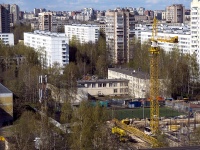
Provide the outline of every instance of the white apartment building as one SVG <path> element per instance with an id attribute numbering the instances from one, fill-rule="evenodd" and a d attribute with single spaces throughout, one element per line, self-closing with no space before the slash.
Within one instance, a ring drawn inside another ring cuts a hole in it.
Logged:
<path id="1" fill-rule="evenodd" d="M 198 0 L 193 0 L 191 3 L 191 24 L 190 22 L 191 30 L 191 42 L 190 40 L 191 46 L 190 52 L 191 54 L 195 53 L 197 57 L 198 64 L 200 65 L 200 1 Z"/>
<path id="2" fill-rule="evenodd" d="M 56 62 L 63 66 L 69 63 L 69 40 L 64 33 L 58 33 L 48 32 L 36 30 L 37 31 L 24 33 L 24 44 L 33 48 L 36 50 L 41 52 L 42 54 L 43 63 L 44 67 L 52 67 L 52 65 Z"/>
<path id="3" fill-rule="evenodd" d="M 12 46 L 13 44 L 14 46 L 14 34 L 12 33 L 0 33 L 0 39 L 4 44 Z"/>
<path id="4" fill-rule="evenodd" d="M 94 43 L 98 41 L 100 33 L 100 27 L 98 25 L 84 24 L 73 24 L 71 25 L 65 25 L 65 33 L 67 37 L 71 40 L 75 37 L 77 41 L 78 40 L 81 43 L 86 43 L 90 42 Z"/>
<path id="5" fill-rule="evenodd" d="M 165 52 L 171 52 L 174 48 L 178 48 L 181 53 L 188 54 L 190 53 L 190 36 L 191 38 L 190 32 L 182 32 L 182 31 L 178 33 L 174 33 L 170 31 L 168 32 L 158 32 L 157 35 L 159 38 L 166 39 L 170 39 L 168 38 L 178 36 L 178 43 L 171 43 L 158 41 L 158 43 L 159 47 L 163 48 Z M 141 43 L 143 43 L 151 39 L 152 33 L 152 32 L 150 29 L 149 31 L 145 31 L 137 32 L 135 33 L 141 34 L 136 36 L 136 37 L 140 37 Z"/>
<path id="6" fill-rule="evenodd" d="M 125 79 L 100 79 L 98 80 L 81 80 L 77 81 L 78 85 L 79 85 L 78 88 L 80 90 L 82 90 L 93 96 L 120 96 L 127 95 L 129 94 L 128 83 L 129 81 Z"/>
<path id="7" fill-rule="evenodd" d="M 131 69 L 113 68 L 108 68 L 108 79 L 125 79 L 129 80 L 128 87 L 129 85 L 129 94 L 135 98 L 143 98 L 147 97 L 147 96 L 149 92 L 149 75 L 144 73 L 140 71 L 138 71 Z"/>

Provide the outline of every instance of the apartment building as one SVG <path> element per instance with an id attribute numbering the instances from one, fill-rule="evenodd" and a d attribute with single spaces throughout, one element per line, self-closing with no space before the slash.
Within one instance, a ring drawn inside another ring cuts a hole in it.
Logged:
<path id="1" fill-rule="evenodd" d="M 184 23 L 185 19 L 185 7 L 181 4 L 174 4 L 170 6 L 167 6 L 166 9 L 166 20 L 167 22 L 178 23 Z"/>
<path id="2" fill-rule="evenodd" d="M 38 15 L 39 26 L 39 30 L 47 31 L 56 32 L 57 32 L 57 25 L 56 21 L 55 16 L 53 16 L 52 12 L 43 12 L 38 14 L 39 16 Z"/>
<path id="3" fill-rule="evenodd" d="M 15 4 L 11 4 L 10 7 L 10 22 L 14 24 L 16 24 L 19 20 L 19 13 L 20 9 L 19 11 L 19 6 Z"/>
<path id="4" fill-rule="evenodd" d="M 190 53 L 192 54 L 195 53 L 197 57 L 197 60 L 200 66 L 200 34 L 199 36 L 200 30 L 200 24 L 199 20 L 200 16 L 200 1 L 198 0 L 193 0 L 191 3 L 191 20 L 190 24 L 191 28 L 191 42 L 190 40 L 191 45 L 191 49 Z"/>
<path id="5" fill-rule="evenodd" d="M 70 25 L 65 25 L 65 33 L 67 37 L 71 40 L 74 38 L 77 40 L 81 43 L 86 43 L 90 42 L 94 43 L 98 41 L 100 33 L 100 27 L 98 25 L 86 24 L 74 24 Z"/>
<path id="6" fill-rule="evenodd" d="M 14 34 L 12 33 L 0 33 L 0 40 L 4 43 L 2 44 L 10 45 L 10 46 L 14 45 Z"/>
<path id="7" fill-rule="evenodd" d="M 147 97 L 147 96 L 149 92 L 149 75 L 144 73 L 140 71 L 132 70 L 134 69 L 122 68 L 108 68 L 108 79 L 125 79 L 129 80 L 128 86 L 129 88 L 129 94 L 135 98 L 143 98 Z"/>
<path id="8" fill-rule="evenodd" d="M 136 9 L 138 14 L 140 15 L 144 15 L 145 8 L 141 7 L 137 8 Z"/>
<path id="9" fill-rule="evenodd" d="M 129 81 L 125 79 L 99 79 L 97 80 L 81 80 L 77 81 L 78 85 L 78 89 L 82 90 L 93 96 L 121 96 L 128 95 L 129 93 L 128 83 Z"/>
<path id="10" fill-rule="evenodd" d="M 3 4 L 5 5 L 0 5 L 0 33 L 10 33 L 10 8 L 9 10 L 10 6 L 10 5 Z"/>
<path id="11" fill-rule="evenodd" d="M 188 54 L 190 53 L 190 39 L 191 37 L 189 29 L 185 31 L 181 28 L 182 29 L 177 30 L 174 32 L 170 30 L 164 29 L 166 31 L 164 32 L 161 30 L 158 31 L 157 36 L 158 37 L 162 39 L 168 39 L 177 36 L 178 38 L 178 43 L 170 43 L 162 41 L 158 41 L 158 46 L 162 48 L 166 52 L 171 52 L 173 49 L 178 48 L 181 53 Z M 150 41 L 152 35 L 152 31 L 150 30 L 145 31 L 135 32 L 135 34 L 139 34 L 141 35 L 136 35 L 136 37 L 139 37 L 142 44 L 143 43 L 149 41 Z M 178 26 L 177 28 L 179 28 Z"/>
<path id="12" fill-rule="evenodd" d="M 100 23 L 98 24 L 100 28 L 100 31 L 104 34 L 105 34 L 106 24 L 104 23 Z"/>
<path id="13" fill-rule="evenodd" d="M 130 12 L 130 11 L 126 9 L 122 9 L 118 8 L 119 9 L 105 11 L 107 12 L 105 13 L 106 21 L 106 42 L 109 54 L 109 58 L 111 62 L 118 64 L 129 62 L 133 57 L 133 46 L 131 43 L 131 42 L 133 39 L 134 35 L 135 21 L 134 12 Z"/>
<path id="14" fill-rule="evenodd" d="M 24 44 L 33 48 L 37 51 L 40 51 L 41 53 L 41 61 L 44 67 L 52 67 L 52 65 L 56 62 L 63 66 L 67 65 L 69 62 L 69 40 L 64 33 L 57 33 L 42 31 L 37 30 L 33 32 L 28 32 L 24 33 Z"/>

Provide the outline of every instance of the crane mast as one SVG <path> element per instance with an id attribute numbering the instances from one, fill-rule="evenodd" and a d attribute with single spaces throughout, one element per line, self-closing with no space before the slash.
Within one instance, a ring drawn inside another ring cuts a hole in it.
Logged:
<path id="1" fill-rule="evenodd" d="M 149 50 L 150 54 L 150 127 L 153 134 L 154 134 L 158 131 L 159 125 L 159 104 L 157 98 L 158 95 L 159 97 L 159 53 L 157 37 L 157 19 L 155 18 L 154 17 L 152 29 L 151 46 Z"/>

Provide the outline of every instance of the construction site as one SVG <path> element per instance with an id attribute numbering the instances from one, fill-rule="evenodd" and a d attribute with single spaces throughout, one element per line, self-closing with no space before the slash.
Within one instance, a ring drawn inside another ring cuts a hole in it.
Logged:
<path id="1" fill-rule="evenodd" d="M 160 106 L 159 102 L 157 98 L 159 95 L 159 56 L 160 50 L 159 52 L 158 42 L 169 43 L 178 43 L 178 37 L 173 37 L 166 39 L 157 37 L 157 21 L 155 17 L 154 19 L 152 29 L 151 46 L 149 50 L 150 58 L 150 118 L 148 119 L 135 120 L 132 118 L 125 118 L 121 120 L 114 119 L 106 123 L 112 128 L 112 133 L 118 137 L 119 141 L 124 143 L 129 144 L 132 149 L 147 149 L 159 147 L 182 147 L 183 150 L 185 145 L 192 145 L 191 140 L 193 137 L 191 136 L 196 128 L 200 126 L 199 122 L 200 122 L 197 112 L 191 114 L 190 102 L 186 104 L 187 106 L 187 115 L 182 115 L 171 118 L 166 118 L 160 117 L 160 112 L 159 110 Z M 169 107 L 173 105 L 173 109 L 179 109 L 184 107 L 177 103 L 172 104 L 169 100 L 166 105 Z"/>

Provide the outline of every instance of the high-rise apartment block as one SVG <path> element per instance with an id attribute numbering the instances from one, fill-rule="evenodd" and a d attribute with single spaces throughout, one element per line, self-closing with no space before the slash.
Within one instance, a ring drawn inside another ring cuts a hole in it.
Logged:
<path id="1" fill-rule="evenodd" d="M 181 4 L 174 4 L 170 6 L 167 6 L 166 9 L 166 20 L 167 22 L 178 23 L 184 23 L 185 19 L 185 7 Z"/>
<path id="2" fill-rule="evenodd" d="M 11 4 L 10 7 L 10 22 L 14 24 L 18 22 L 19 20 L 19 6 L 15 4 Z"/>
<path id="3" fill-rule="evenodd" d="M 41 52 L 41 58 L 40 58 L 43 65 L 43 67 L 52 67 L 54 63 L 58 63 L 62 66 L 64 66 L 69 63 L 69 40 L 64 33 L 57 33 L 41 31 L 35 30 L 37 31 L 24 33 L 24 44 L 33 48 L 36 50 Z"/>
<path id="4" fill-rule="evenodd" d="M 10 9 L 9 5 L 0 5 L 0 32 L 3 33 L 9 33 L 10 31 L 10 16 L 9 7 Z"/>
<path id="5" fill-rule="evenodd" d="M 191 26 L 190 24 L 191 28 L 191 43 L 190 41 L 191 45 L 190 50 L 191 52 L 189 53 L 193 54 L 195 53 L 197 57 L 197 60 L 200 66 L 200 33 L 199 35 L 200 31 L 200 19 L 199 21 L 200 15 L 200 0 L 193 0 L 191 3 Z"/>
<path id="6" fill-rule="evenodd" d="M 38 18 L 39 22 L 39 30 L 46 31 L 57 32 L 57 25 L 56 23 L 53 15 L 52 12 L 41 12 L 43 13 L 39 13 L 39 20 Z"/>
<path id="7" fill-rule="evenodd" d="M 125 9 L 117 9 L 115 10 L 108 10 L 105 15 L 106 17 L 106 41 L 109 55 L 108 58 L 111 61 L 116 64 L 119 64 L 127 62 L 133 58 L 133 48 L 131 43 L 132 43 L 134 35 L 135 21 L 134 12 L 130 12 L 129 10 Z"/>
<path id="8" fill-rule="evenodd" d="M 86 43 L 90 42 L 94 43 L 98 41 L 100 33 L 100 27 L 98 25 L 84 24 L 74 24 L 70 25 L 65 25 L 65 33 L 70 40 L 72 40 L 74 38 L 80 42 L 81 43 Z"/>

